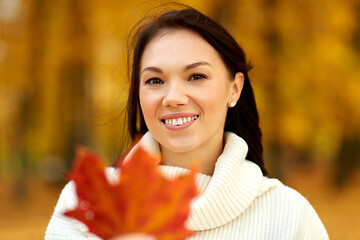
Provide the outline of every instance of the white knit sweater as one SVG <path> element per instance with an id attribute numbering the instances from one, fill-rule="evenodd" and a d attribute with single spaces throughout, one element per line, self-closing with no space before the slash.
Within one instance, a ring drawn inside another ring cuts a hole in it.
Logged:
<path id="1" fill-rule="evenodd" d="M 330 239 L 321 221 L 309 202 L 296 191 L 283 185 L 279 180 L 263 177 L 261 170 L 257 165 L 245 159 L 248 149 L 247 145 L 244 140 L 232 133 L 226 133 L 224 151 L 217 161 L 213 177 L 199 173 L 196 180 L 200 193 L 199 197 L 193 201 L 190 214 L 186 224 L 189 229 L 195 231 L 195 235 L 189 238 L 190 240 L 201 239 L 227 240 L 248 239 Z M 87 227 L 76 220 L 65 217 L 62 214 L 65 210 L 75 208 L 77 202 L 73 182 L 66 185 L 61 194 L 53 215 L 47 228 L 45 236 L 45 240 L 85 239 L 98 240 L 96 236 L 87 232 Z M 164 177 L 171 178 L 186 174 L 190 170 L 172 166 L 159 166 Z M 152 138 L 151 133 L 146 133 L 139 143 L 150 152 L 155 153 L 159 152 L 158 143 Z M 110 180 L 115 177 L 112 167 L 106 172 Z"/>

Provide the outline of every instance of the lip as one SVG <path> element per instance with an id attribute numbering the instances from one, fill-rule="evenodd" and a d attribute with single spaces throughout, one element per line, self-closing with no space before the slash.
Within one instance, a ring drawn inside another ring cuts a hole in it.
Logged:
<path id="1" fill-rule="evenodd" d="M 189 117 L 199 116 L 198 114 L 190 113 L 175 113 L 173 114 L 167 114 L 161 117 L 161 121 L 164 127 L 169 130 L 180 130 L 185 129 L 191 126 L 196 120 L 191 121 L 183 124 L 181 125 L 175 125 L 167 124 L 166 125 L 165 120 L 169 119 L 173 119 Z"/>

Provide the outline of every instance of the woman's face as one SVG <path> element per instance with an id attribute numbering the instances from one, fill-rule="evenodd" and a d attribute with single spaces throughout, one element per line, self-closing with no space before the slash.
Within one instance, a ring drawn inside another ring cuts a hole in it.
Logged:
<path id="1" fill-rule="evenodd" d="M 236 102 L 240 96 L 243 80 L 242 72 L 235 75 L 235 82 L 216 50 L 198 34 L 189 30 L 183 29 L 181 30 L 163 30 L 149 42 L 144 51 L 140 64 L 140 85 L 139 89 L 141 109 L 147 126 L 152 135 L 160 144 L 162 148 L 176 153 L 189 152 L 200 149 L 205 151 L 222 141 L 227 109 L 231 101 Z"/>

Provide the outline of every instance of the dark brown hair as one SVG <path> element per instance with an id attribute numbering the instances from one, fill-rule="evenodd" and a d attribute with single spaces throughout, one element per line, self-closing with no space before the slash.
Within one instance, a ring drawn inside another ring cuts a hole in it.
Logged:
<path id="1" fill-rule="evenodd" d="M 131 83 L 127 105 L 127 119 L 129 132 L 132 139 L 138 134 L 143 134 L 148 131 L 140 108 L 139 97 L 139 85 L 140 61 L 145 48 L 151 39 L 164 29 L 189 29 L 201 35 L 219 54 L 233 76 L 238 72 L 244 73 L 244 83 L 241 95 L 237 105 L 233 108 L 229 108 L 227 113 L 224 131 L 229 131 L 234 133 L 243 138 L 248 145 L 249 149 L 247 159 L 257 164 L 261 169 L 264 175 L 268 174 L 264 166 L 263 155 L 263 149 L 261 140 L 262 134 L 259 125 L 259 117 L 256 105 L 254 94 L 248 74 L 251 67 L 246 60 L 244 51 L 227 31 L 215 21 L 196 10 L 189 7 L 179 10 L 171 10 L 166 12 L 137 28 L 131 39 L 128 55 L 128 65 Z"/>

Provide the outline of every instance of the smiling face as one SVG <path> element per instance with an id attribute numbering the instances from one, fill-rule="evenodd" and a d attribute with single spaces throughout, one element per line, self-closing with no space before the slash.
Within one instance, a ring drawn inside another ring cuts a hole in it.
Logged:
<path id="1" fill-rule="evenodd" d="M 140 81 L 139 92 L 141 109 L 147 126 L 154 138 L 160 143 L 162 151 L 168 151 L 176 153 L 211 151 L 211 149 L 222 147 L 223 133 L 227 109 L 231 101 L 235 102 L 239 99 L 243 80 L 243 73 L 237 73 L 235 77 L 231 75 L 216 50 L 205 40 L 195 32 L 184 29 L 167 29 L 156 35 L 145 48 L 140 63 Z"/>

